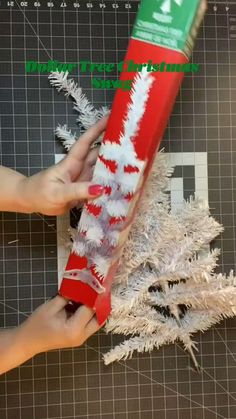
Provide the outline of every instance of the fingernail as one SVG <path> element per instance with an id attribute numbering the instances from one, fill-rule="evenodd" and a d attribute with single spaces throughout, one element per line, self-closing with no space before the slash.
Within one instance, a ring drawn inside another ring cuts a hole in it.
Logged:
<path id="1" fill-rule="evenodd" d="M 90 187 L 89 185 L 88 191 L 90 195 L 96 196 L 101 195 L 104 190 L 104 187 L 100 185 L 91 185 Z"/>

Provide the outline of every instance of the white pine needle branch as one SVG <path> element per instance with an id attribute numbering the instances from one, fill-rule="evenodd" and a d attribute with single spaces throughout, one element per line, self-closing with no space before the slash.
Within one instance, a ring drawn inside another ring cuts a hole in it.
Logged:
<path id="1" fill-rule="evenodd" d="M 68 72 L 52 72 L 49 76 L 49 80 L 52 86 L 56 87 L 59 92 L 64 91 L 66 97 L 71 96 L 74 102 L 74 108 L 79 114 L 78 120 L 82 125 L 86 129 L 87 129 L 94 124 L 104 115 L 108 112 L 108 108 L 102 107 L 97 111 L 89 101 L 86 96 L 82 91 L 81 87 L 72 79 L 68 79 Z"/>
<path id="2" fill-rule="evenodd" d="M 64 126 L 58 125 L 58 126 L 55 131 L 56 136 L 61 140 L 64 147 L 68 152 L 72 146 L 76 141 L 77 134 L 76 133 L 72 134 L 71 130 L 68 130 L 67 125 L 62 125 Z"/>

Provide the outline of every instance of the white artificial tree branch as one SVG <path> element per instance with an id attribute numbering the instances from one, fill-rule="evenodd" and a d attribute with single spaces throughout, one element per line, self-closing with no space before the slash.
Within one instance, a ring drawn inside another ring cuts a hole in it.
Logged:
<path id="1" fill-rule="evenodd" d="M 97 110 L 89 101 L 85 94 L 82 91 L 81 87 L 72 79 L 68 79 L 68 72 L 52 72 L 49 76 L 49 80 L 52 86 L 56 87 L 59 92 L 62 91 L 64 92 L 66 97 L 71 97 L 74 102 L 74 108 L 79 114 L 77 121 L 86 129 L 93 125 L 108 112 L 108 108 L 104 106 Z"/>
<path id="2" fill-rule="evenodd" d="M 58 125 L 58 126 L 55 131 L 56 136 L 61 140 L 64 147 L 68 152 L 70 149 L 76 141 L 77 134 L 76 133 L 72 134 L 71 130 L 68 130 L 67 125 L 62 125 L 64 126 Z"/>
<path id="3" fill-rule="evenodd" d="M 194 333 L 206 330 L 224 318 L 236 316 L 236 279 L 232 271 L 229 275 L 215 274 L 220 252 L 218 248 L 209 251 L 209 243 L 223 231 L 223 227 L 210 215 L 209 209 L 202 200 L 190 198 L 189 202 L 184 202 L 180 211 L 172 211 L 170 207 L 170 199 L 166 191 L 173 169 L 169 168 L 165 154 L 160 152 L 156 156 L 126 244 L 112 288 L 112 313 L 105 327 L 106 332 L 122 334 L 130 337 L 104 355 L 105 364 L 132 356 L 134 351 L 141 352 L 150 351 L 163 345 L 180 341 L 191 356 L 197 369 L 198 365 L 194 352 L 197 348 L 192 339 Z M 132 192 L 143 169 L 143 162 L 137 158 L 132 139 L 138 132 L 139 124 L 145 110 L 145 105 L 153 79 L 144 71 L 136 77 L 126 117 L 124 119 L 124 130 L 117 143 L 106 141 L 101 146 L 100 153 L 108 160 L 115 160 L 118 164 L 118 179 L 124 185 L 122 193 Z M 68 81 L 68 73 L 52 73 L 49 78 L 52 85 L 72 98 L 75 110 L 79 113 L 78 121 L 85 130 L 92 125 L 109 110 L 105 107 L 96 110 L 83 93 L 81 88 L 72 79 Z M 105 277 L 110 261 L 102 254 L 96 253 L 104 237 L 104 232 L 96 219 L 87 211 L 83 211 L 80 227 L 82 231 L 86 231 L 87 241 L 82 241 L 78 231 L 73 233 L 73 250 L 82 256 L 92 248 L 94 252 L 93 260 L 98 274 Z M 104 217 L 124 215 L 127 211 L 127 205 L 120 195 L 113 197 L 103 195 L 96 200 L 96 206 L 106 208 Z M 98 159 L 94 179 L 98 184 L 114 187 L 115 176 L 103 162 Z M 76 134 L 72 134 L 65 124 L 56 128 L 56 134 L 61 138 L 67 152 L 76 139 Z M 120 233 L 111 227 L 105 237 L 113 247 L 117 244 Z M 137 167 L 138 175 L 128 175 L 123 171 L 126 165 Z"/>

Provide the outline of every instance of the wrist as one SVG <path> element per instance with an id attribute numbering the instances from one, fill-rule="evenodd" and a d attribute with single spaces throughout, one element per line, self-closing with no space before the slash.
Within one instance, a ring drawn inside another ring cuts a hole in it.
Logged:
<path id="1" fill-rule="evenodd" d="M 30 197 L 29 188 L 30 190 L 30 181 L 28 177 L 22 176 L 19 180 L 17 185 L 16 188 L 16 194 L 17 208 L 18 208 L 17 212 L 27 213 L 29 214 L 34 212 L 33 206 L 32 204 L 32 200 Z"/>
<path id="2" fill-rule="evenodd" d="M 28 183 L 28 178 L 22 174 L 12 169 L 0 166 L 0 176 L 1 180 L 0 189 L 0 211 L 23 212 L 33 212 L 33 210 L 30 206 L 30 199 L 27 199 L 26 194 L 27 196 Z"/>
<path id="3" fill-rule="evenodd" d="M 41 352 L 39 348 L 39 345 L 37 339 L 37 334 L 36 337 L 32 330 L 30 319 L 31 321 L 30 317 L 20 325 L 15 331 L 15 342 L 18 348 L 19 348 L 20 355 L 23 359 L 22 363 L 23 362 L 31 358 Z"/>

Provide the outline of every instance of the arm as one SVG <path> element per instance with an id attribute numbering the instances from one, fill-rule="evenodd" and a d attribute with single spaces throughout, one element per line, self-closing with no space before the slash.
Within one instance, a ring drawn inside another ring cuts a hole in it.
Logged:
<path id="1" fill-rule="evenodd" d="M 19 328 L 14 329 L 6 330 L 0 332 L 0 374 L 1 374 L 21 364 L 31 357 L 30 356 L 28 351 L 18 332 L 19 332 Z"/>
<path id="2" fill-rule="evenodd" d="M 97 159 L 98 149 L 91 150 L 91 146 L 102 133 L 106 126 L 108 117 L 104 117 L 96 124 L 84 133 L 72 148 L 66 158 L 58 164 L 31 177 L 26 177 L 10 169 L 0 166 L 0 211 L 8 211 L 29 213 L 38 212 L 48 215 L 60 215 L 77 205 L 79 200 L 97 198 L 103 191 L 100 185 L 93 185 L 88 181 L 92 178 L 93 167 Z M 40 307 L 21 325 L 15 329 L 0 331 L 0 374 L 5 372 L 19 365 L 38 353 L 54 349 L 78 346 L 82 344 L 86 339 L 100 328 L 92 310 L 84 306 L 80 307 L 73 316 L 69 317 L 65 310 L 66 300 L 59 296 Z"/>
<path id="3" fill-rule="evenodd" d="M 4 167 L 0 165 L 0 211 L 10 211 L 27 212 L 23 197 L 24 195 L 23 185 L 26 179 L 25 176 L 9 168 Z"/>
<path id="4" fill-rule="evenodd" d="M 84 306 L 82 306 L 70 317 L 64 308 L 69 302 L 62 297 L 58 296 L 39 307 L 29 318 L 18 327 L 14 329 L 1 331 L 0 334 L 0 375 L 18 366 L 37 354 L 43 352 L 55 349 L 74 347 L 82 345 L 90 336 L 101 328 L 94 315 L 94 311 Z"/>

